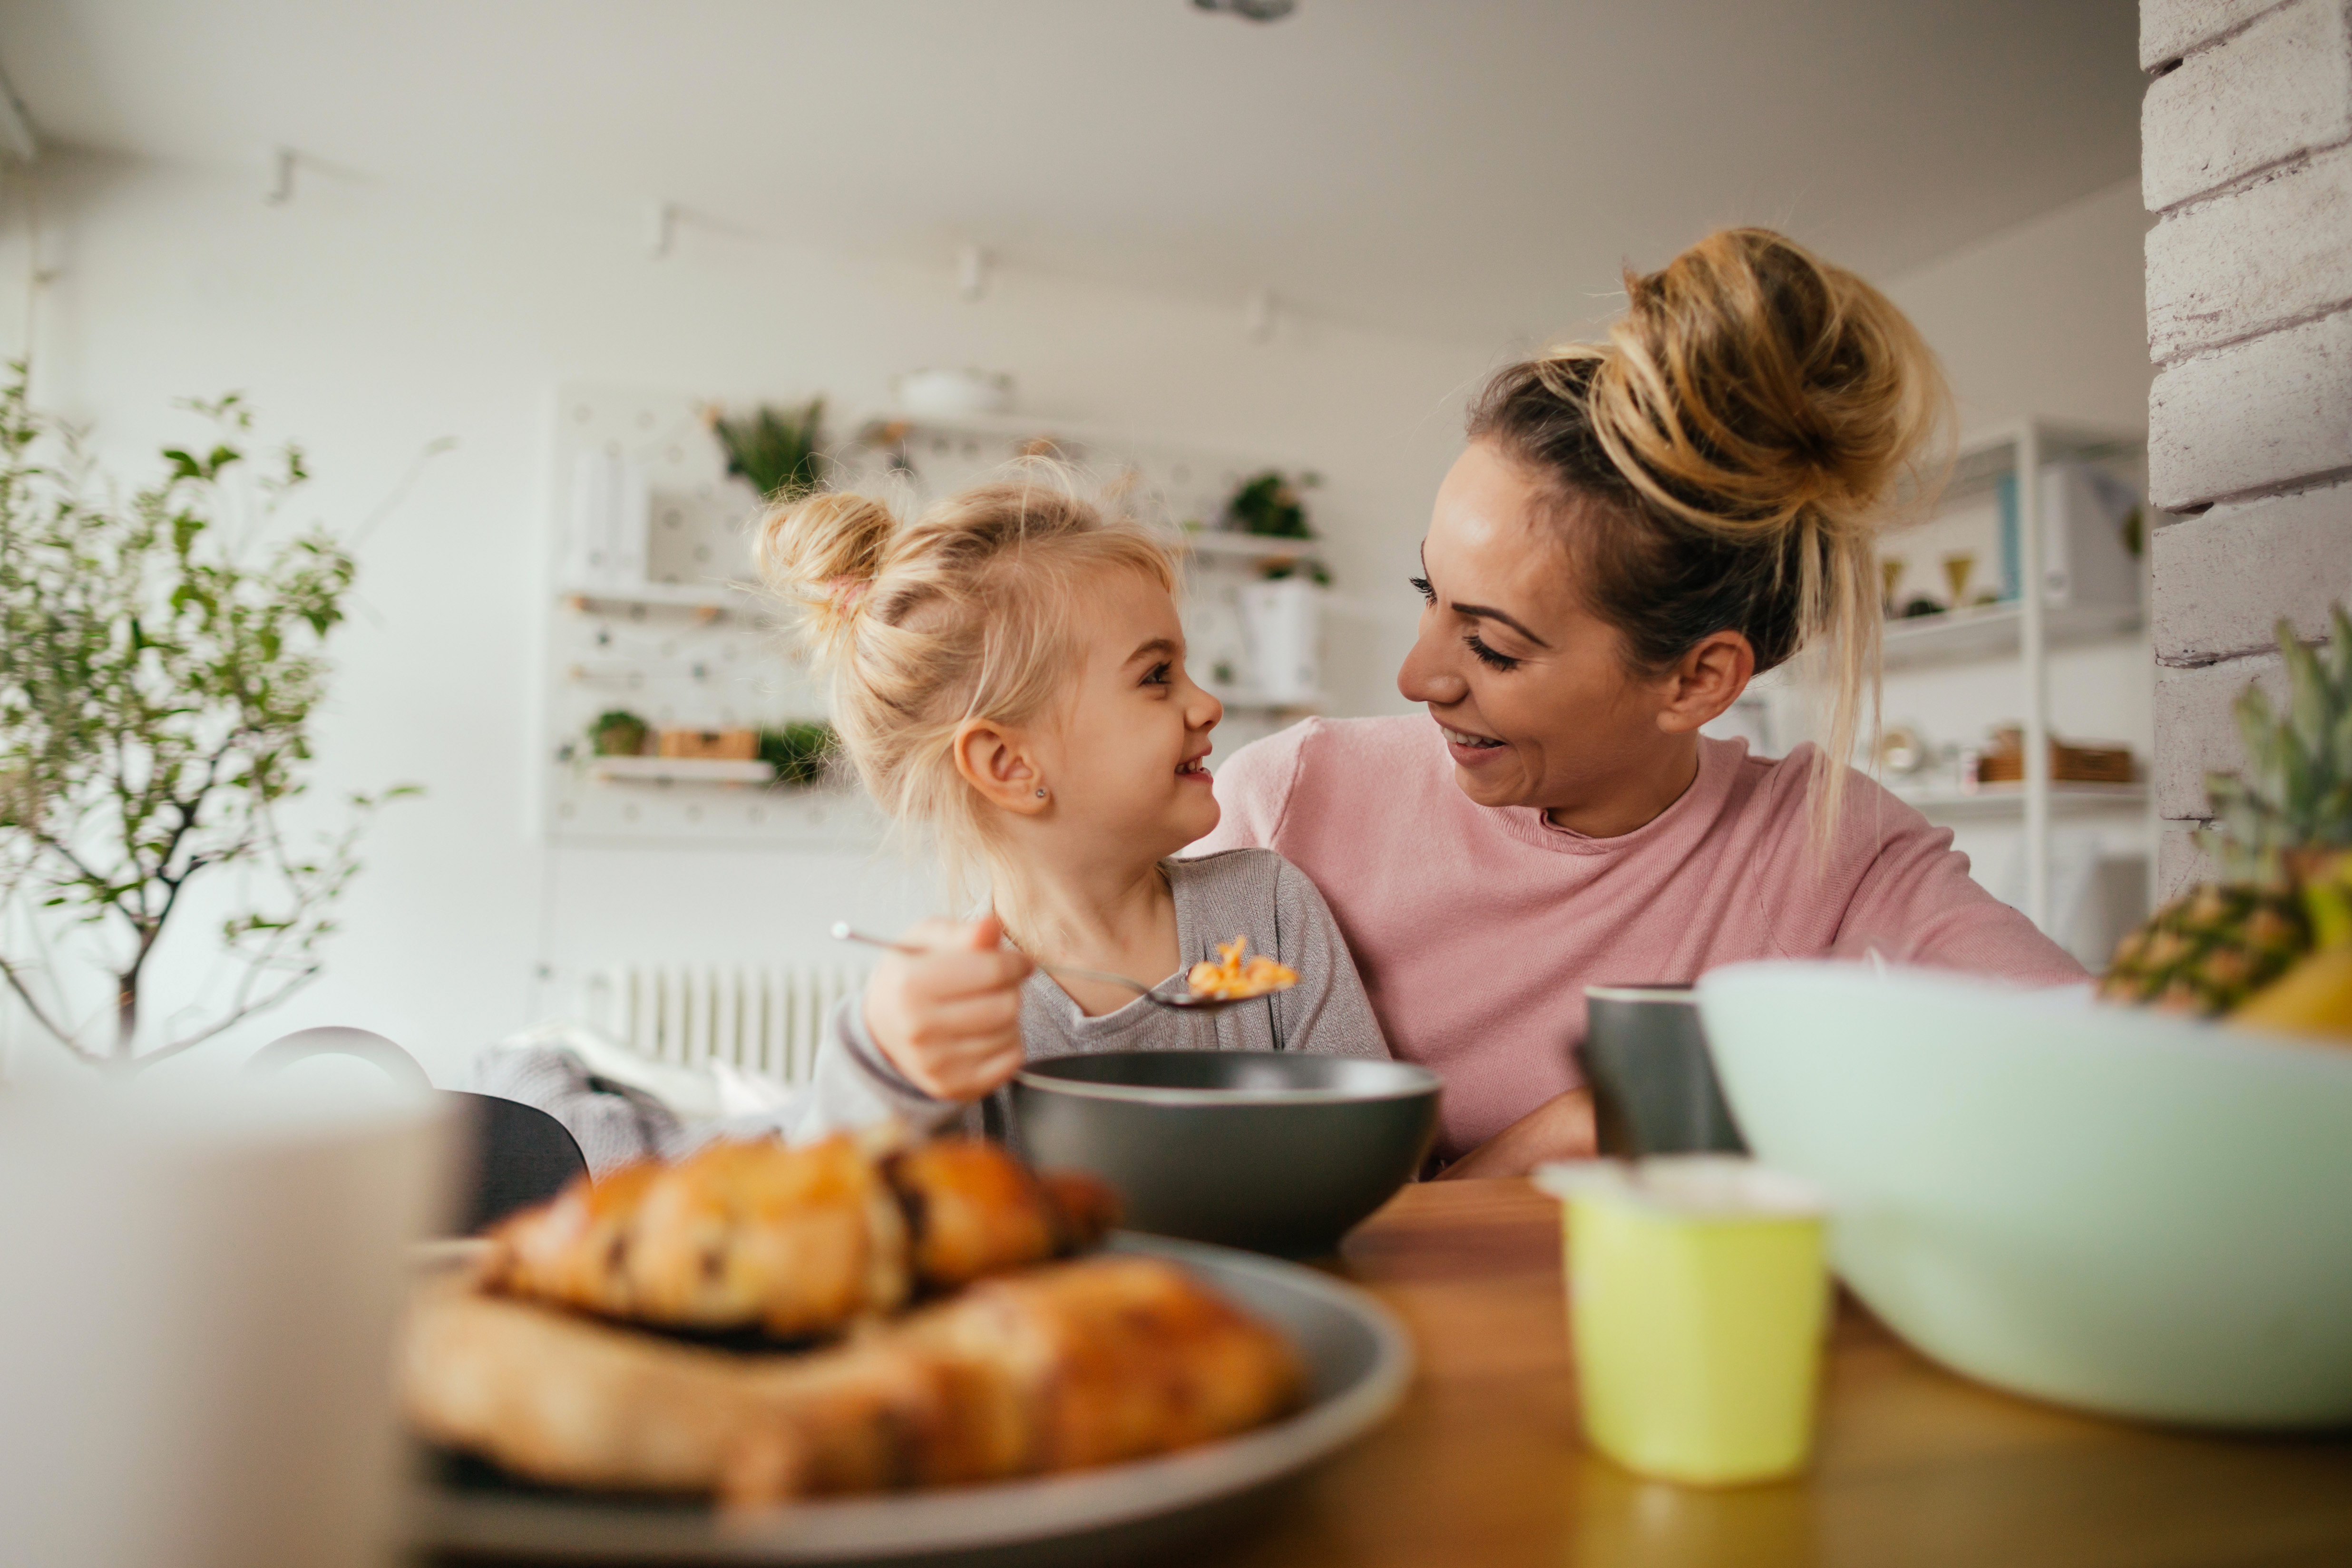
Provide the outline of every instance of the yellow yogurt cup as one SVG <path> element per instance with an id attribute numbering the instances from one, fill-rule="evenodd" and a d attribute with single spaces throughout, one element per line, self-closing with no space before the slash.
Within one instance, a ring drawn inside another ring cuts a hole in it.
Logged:
<path id="1" fill-rule="evenodd" d="M 1801 1470 L 1809 1458 L 1829 1296 L 1823 1239 L 1824 1199 L 1812 1185 L 1737 1157 L 1674 1155 L 1626 1164 L 1598 1162 L 1543 1166 L 1534 1179 L 1564 1201 L 1570 1326 L 1586 1434 L 1595 1448 L 1634 1473 L 1689 1484 L 1727 1485 L 1780 1479 Z"/>

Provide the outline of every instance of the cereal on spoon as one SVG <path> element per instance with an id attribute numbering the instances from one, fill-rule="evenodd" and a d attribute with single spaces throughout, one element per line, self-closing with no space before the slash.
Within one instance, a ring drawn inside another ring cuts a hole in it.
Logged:
<path id="1" fill-rule="evenodd" d="M 1218 945 L 1218 962 L 1198 961 L 1188 971 L 1188 984 L 1194 996 L 1227 1000 L 1246 999 L 1292 988 L 1299 982 L 1298 971 L 1264 954 L 1244 956 L 1249 943 L 1245 934 Z"/>

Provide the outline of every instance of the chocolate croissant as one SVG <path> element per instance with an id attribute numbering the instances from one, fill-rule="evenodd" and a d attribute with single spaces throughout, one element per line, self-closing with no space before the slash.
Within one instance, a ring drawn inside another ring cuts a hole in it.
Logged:
<path id="1" fill-rule="evenodd" d="M 1116 1197 L 1095 1179 L 1066 1172 L 1040 1176 L 997 1145 L 978 1139 L 949 1138 L 877 1154 L 845 1134 L 794 1148 L 772 1141 L 716 1144 L 676 1164 L 644 1163 L 572 1185 L 549 1203 L 513 1218 L 492 1232 L 479 1282 L 494 1291 L 661 1327 L 708 1332 L 757 1331 L 789 1339 L 834 1333 L 859 1318 L 897 1312 L 919 1291 L 950 1289 L 984 1276 L 1092 1247 L 1116 1220 Z"/>
<path id="2" fill-rule="evenodd" d="M 1247 1430 L 1293 1408 L 1306 1388 L 1302 1365 L 1286 1341 L 1171 1264 L 1146 1257 L 1105 1257 L 986 1280 L 956 1297 L 815 1354 L 735 1355 L 447 1284 L 427 1289 L 412 1306 L 400 1369 L 404 1406 L 420 1433 L 540 1482 L 586 1488 L 714 1496 L 731 1506 L 761 1506 L 799 1497 L 973 1482 L 1077 1469 L 1157 1454 Z"/>

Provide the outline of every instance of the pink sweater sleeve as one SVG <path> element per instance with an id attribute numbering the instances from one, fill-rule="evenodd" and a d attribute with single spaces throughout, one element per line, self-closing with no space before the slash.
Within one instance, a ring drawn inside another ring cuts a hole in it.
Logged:
<path id="1" fill-rule="evenodd" d="M 1238 848 L 1273 848 L 1300 768 L 1302 752 L 1318 721 L 1311 718 L 1244 747 L 1214 771 L 1213 790 L 1223 813 L 1217 828 L 1183 852 L 1187 856 Z"/>
<path id="2" fill-rule="evenodd" d="M 1916 809 L 1858 772 L 1850 775 L 1831 876 L 1852 884 L 1829 945 L 1833 955 L 1860 956 L 1873 949 L 1887 960 L 1987 975 L 2030 986 L 2063 986 L 2086 978 L 2084 967 L 2021 913 L 1994 897 L 1969 875 L 1968 856 L 1953 850 L 1951 830 L 1933 825 Z"/>

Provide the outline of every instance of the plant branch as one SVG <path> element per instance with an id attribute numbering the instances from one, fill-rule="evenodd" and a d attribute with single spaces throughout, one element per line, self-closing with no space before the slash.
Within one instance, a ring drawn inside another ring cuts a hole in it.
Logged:
<path id="1" fill-rule="evenodd" d="M 70 1034 L 52 1019 L 24 982 L 16 967 L 4 958 L 0 958 L 0 974 L 38 1026 L 71 1052 L 86 1061 L 95 1063 L 103 1060 L 79 1044 Z"/>

